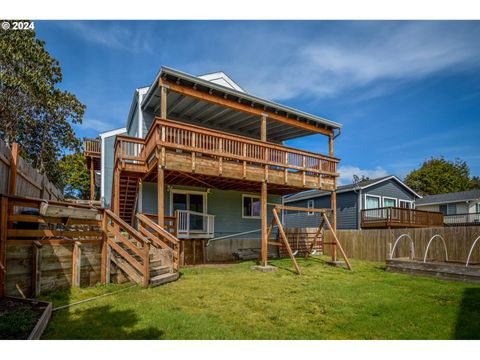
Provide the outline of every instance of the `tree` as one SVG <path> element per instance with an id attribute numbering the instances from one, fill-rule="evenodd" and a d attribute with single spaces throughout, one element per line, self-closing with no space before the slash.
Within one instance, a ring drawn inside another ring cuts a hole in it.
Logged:
<path id="1" fill-rule="evenodd" d="M 405 183 L 415 191 L 423 195 L 432 195 L 442 193 L 466 191 L 472 189 L 472 181 L 469 176 L 470 171 L 466 162 L 458 159 L 452 162 L 441 158 L 432 158 L 424 162 L 420 168 L 412 171 L 405 178 Z"/>
<path id="2" fill-rule="evenodd" d="M 471 178 L 471 188 L 474 189 L 480 189 L 480 176 L 475 176 Z"/>
<path id="3" fill-rule="evenodd" d="M 28 160 L 42 173 L 46 173 L 50 180 L 61 187 L 62 176 L 58 164 L 59 159 L 65 151 L 78 151 L 81 144 L 80 140 L 76 137 L 71 124 L 80 124 L 86 107 L 70 92 L 61 90 L 56 87 L 62 80 L 62 73 L 58 62 L 45 50 L 45 43 L 37 38 L 34 30 L 0 30 L 0 135 L 7 143 L 19 142 L 21 150 L 21 155 Z"/>
<path id="4" fill-rule="evenodd" d="M 58 164 L 62 174 L 62 181 L 64 185 L 64 196 L 71 198 L 78 198 L 87 199 L 89 198 L 90 184 L 90 176 L 85 165 L 85 160 L 81 152 L 66 155 L 61 158 Z"/>

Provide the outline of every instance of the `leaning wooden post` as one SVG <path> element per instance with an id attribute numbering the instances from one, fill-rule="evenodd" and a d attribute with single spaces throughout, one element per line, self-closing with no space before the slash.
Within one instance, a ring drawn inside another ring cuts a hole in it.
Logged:
<path id="1" fill-rule="evenodd" d="M 72 261 L 72 287 L 78 287 L 80 286 L 81 264 L 81 242 L 77 241 L 75 241 L 73 246 Z"/>
<path id="2" fill-rule="evenodd" d="M 6 264 L 7 231 L 8 223 L 8 207 L 8 198 L 3 196 L 2 195 L 0 206 L 0 299 L 5 295 Z"/>
<path id="3" fill-rule="evenodd" d="M 334 178 L 334 189 L 331 193 L 331 225 L 334 232 L 336 233 L 337 228 L 336 213 L 337 206 L 336 197 L 336 178 Z M 329 148 L 329 156 L 333 157 L 334 155 L 334 140 L 333 135 L 330 135 L 328 144 Z M 332 261 L 336 261 L 337 259 L 336 247 L 336 243 L 332 242 Z"/>
<path id="4" fill-rule="evenodd" d="M 158 225 L 162 227 L 163 229 L 164 225 L 164 170 L 162 166 L 158 164 L 157 171 L 157 209 Z"/>
<path id="5" fill-rule="evenodd" d="M 144 246 L 143 251 L 144 249 L 143 258 L 143 287 L 148 287 L 149 285 L 150 276 L 149 272 L 150 266 L 150 246 L 149 242 L 144 242 Z"/>
<path id="6" fill-rule="evenodd" d="M 10 165 L 9 189 L 9 194 L 12 195 L 16 195 L 16 180 L 17 176 L 18 156 L 18 143 L 14 142 L 13 141 L 11 151 L 11 155 L 12 159 Z"/>
<path id="7" fill-rule="evenodd" d="M 41 253 L 42 245 L 39 241 L 34 241 L 32 249 L 31 282 L 32 287 L 31 289 L 32 297 L 40 296 L 41 290 Z"/>
<path id="8" fill-rule="evenodd" d="M 267 266 L 268 259 L 267 257 L 268 237 L 267 226 L 268 228 L 267 219 L 267 182 L 263 181 L 261 185 L 261 197 L 260 201 L 261 205 L 261 260 L 262 266 Z"/>

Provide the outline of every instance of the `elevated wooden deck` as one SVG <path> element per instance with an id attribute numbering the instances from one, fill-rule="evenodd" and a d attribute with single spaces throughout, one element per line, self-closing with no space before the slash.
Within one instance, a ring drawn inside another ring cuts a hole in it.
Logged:
<path id="1" fill-rule="evenodd" d="M 174 183 L 181 185 L 193 185 L 230 190 L 259 191 L 261 182 L 265 181 L 269 183 L 269 191 L 273 193 L 284 194 L 307 189 L 315 189 L 334 190 L 337 176 L 336 169 L 338 159 L 262 141 L 164 119 L 156 118 L 145 139 L 117 136 L 115 148 L 115 162 L 121 171 L 131 175 L 137 174 L 146 181 L 155 181 L 157 177 L 157 165 L 165 168 L 165 184 Z"/>
<path id="2" fill-rule="evenodd" d="M 411 228 L 434 227 L 443 227 L 443 214 L 438 212 L 432 212 L 413 209 L 393 207 L 382 207 L 384 208 L 367 209 L 361 211 L 361 228 Z"/>

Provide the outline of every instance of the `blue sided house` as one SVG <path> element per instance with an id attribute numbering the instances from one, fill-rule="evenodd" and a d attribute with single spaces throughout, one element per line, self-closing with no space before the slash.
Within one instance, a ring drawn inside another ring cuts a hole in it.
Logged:
<path id="1" fill-rule="evenodd" d="M 85 148 L 97 149 L 96 153 L 85 153 L 89 165 L 99 173 L 98 190 L 103 207 L 111 208 L 126 223 L 137 226 L 138 213 L 153 219 L 157 224 L 171 232 L 181 243 L 181 264 L 190 264 L 231 259 L 235 250 L 249 248 L 260 248 L 262 241 L 266 244 L 267 229 L 272 217 L 272 207 L 282 204 L 284 195 L 310 190 L 329 193 L 336 189 L 338 159 L 333 156 L 333 143 L 342 126 L 338 123 L 251 95 L 223 72 L 194 76 L 163 66 L 150 86 L 135 89 L 126 122 L 119 125 L 119 129 L 100 134 L 96 140 L 86 139 Z M 315 134 L 325 136 L 325 155 L 284 146 L 285 141 Z M 413 201 L 412 196 L 399 196 L 403 200 Z M 86 142 L 97 142 L 94 146 Z"/>
<path id="2" fill-rule="evenodd" d="M 337 190 L 336 208 L 337 212 L 337 229 L 359 229 L 367 227 L 389 227 L 362 223 L 362 213 L 368 215 L 369 220 L 374 221 L 385 220 L 388 216 L 395 215 L 402 216 L 413 212 L 415 200 L 422 197 L 395 176 L 386 176 L 379 178 L 359 181 L 348 185 L 339 186 Z M 326 208 L 331 209 L 331 193 L 321 190 L 311 190 L 285 197 L 284 201 L 286 205 L 298 207 L 315 208 Z M 318 227 L 320 219 L 317 213 L 309 212 L 286 211 L 284 215 L 284 222 L 287 227 Z"/>

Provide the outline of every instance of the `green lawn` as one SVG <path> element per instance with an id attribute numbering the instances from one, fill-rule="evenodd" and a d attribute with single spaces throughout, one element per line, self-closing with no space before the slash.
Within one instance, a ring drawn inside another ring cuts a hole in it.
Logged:
<path id="1" fill-rule="evenodd" d="M 352 260 L 353 272 L 324 264 L 320 259 L 299 260 L 304 275 L 298 276 L 291 272 L 290 260 L 271 261 L 281 269 L 273 274 L 250 271 L 253 261 L 216 268 L 185 268 L 179 281 L 151 289 L 133 288 L 83 304 L 55 312 L 44 335 L 44 339 L 437 339 L 480 338 L 480 286 L 463 283 L 450 282 L 385 272 L 383 264 Z M 57 306 L 126 287 L 110 285 L 93 288 L 61 291 L 42 297 Z"/>

